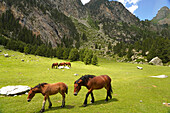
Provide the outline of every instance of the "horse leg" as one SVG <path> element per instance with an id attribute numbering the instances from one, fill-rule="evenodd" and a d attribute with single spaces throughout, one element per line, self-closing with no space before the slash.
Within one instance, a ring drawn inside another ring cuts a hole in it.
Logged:
<path id="1" fill-rule="evenodd" d="M 110 83 L 109 92 L 109 96 L 111 100 L 112 98 L 111 92 L 112 94 L 112 91 L 113 93 L 112 88 Z"/>
<path id="2" fill-rule="evenodd" d="M 87 105 L 87 99 L 90 93 L 92 93 L 92 90 L 89 90 L 87 94 L 86 93 L 86 98 L 85 98 L 83 106 L 86 107 Z M 92 94 L 92 95 L 93 95 L 94 94 Z"/>
<path id="3" fill-rule="evenodd" d="M 110 99 L 112 99 L 111 92 L 112 92 L 111 85 L 110 83 L 107 87 L 104 88 L 107 90 L 107 95 L 105 101 L 108 101 L 108 97 L 110 97 Z"/>
<path id="4" fill-rule="evenodd" d="M 61 94 L 63 99 L 62 100 L 62 104 L 61 108 L 65 107 L 65 93 L 63 91 Z"/>
<path id="5" fill-rule="evenodd" d="M 109 91 L 108 89 L 107 91 L 107 95 L 105 101 L 107 102 L 108 101 Z"/>
<path id="6" fill-rule="evenodd" d="M 43 105 L 40 112 L 41 113 L 45 111 L 45 106 L 46 100 L 48 97 L 46 95 L 44 96 Z"/>
<path id="7" fill-rule="evenodd" d="M 94 99 L 93 92 L 91 92 L 91 99 L 92 97 L 91 103 L 94 103 Z"/>
<path id="8" fill-rule="evenodd" d="M 52 104 L 50 100 L 50 97 L 48 97 L 49 107 L 47 108 L 51 108 Z"/>

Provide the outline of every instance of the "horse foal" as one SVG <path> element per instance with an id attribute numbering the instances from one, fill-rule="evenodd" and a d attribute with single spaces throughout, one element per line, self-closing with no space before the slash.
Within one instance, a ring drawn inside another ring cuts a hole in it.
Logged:
<path id="1" fill-rule="evenodd" d="M 43 83 L 39 84 L 36 86 L 32 88 L 31 89 L 28 94 L 27 101 L 30 102 L 33 97 L 34 97 L 36 93 L 40 93 L 44 96 L 43 105 L 40 112 L 41 112 L 41 113 L 45 111 L 45 105 L 47 98 L 49 103 L 49 108 L 51 108 L 52 104 L 50 100 L 50 97 L 48 96 L 56 94 L 59 92 L 62 96 L 63 100 L 62 101 L 62 106 L 60 107 L 64 107 L 65 105 L 65 92 L 67 95 L 68 91 L 68 88 L 66 84 L 61 82 L 57 82 L 59 83 L 47 84 L 49 83 Z"/>

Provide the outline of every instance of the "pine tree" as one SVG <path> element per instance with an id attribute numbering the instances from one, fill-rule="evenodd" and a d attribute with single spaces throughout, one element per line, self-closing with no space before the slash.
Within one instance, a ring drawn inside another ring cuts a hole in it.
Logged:
<path id="1" fill-rule="evenodd" d="M 85 33 L 83 33 L 82 38 L 84 41 L 87 41 L 87 37 Z"/>
<path id="2" fill-rule="evenodd" d="M 63 52 L 64 52 L 62 47 L 58 47 L 56 53 L 57 58 L 62 59 L 63 57 Z"/>
<path id="3" fill-rule="evenodd" d="M 81 62 L 82 60 L 82 63 L 85 56 L 85 49 L 81 49 L 79 53 L 79 58 Z"/>
<path id="4" fill-rule="evenodd" d="M 111 42 L 109 42 L 108 49 L 111 50 L 112 48 Z"/>
<path id="5" fill-rule="evenodd" d="M 69 56 L 69 60 L 72 61 L 77 61 L 79 58 L 79 54 L 77 49 L 75 48 L 74 48 L 70 51 Z"/>
<path id="6" fill-rule="evenodd" d="M 93 55 L 92 62 L 93 65 L 97 65 L 98 64 L 98 60 L 96 55 Z"/>
<path id="7" fill-rule="evenodd" d="M 29 54 L 30 53 L 30 49 L 29 49 L 28 45 L 24 47 L 24 52 L 25 54 Z"/>
<path id="8" fill-rule="evenodd" d="M 132 52 L 133 46 L 130 46 L 128 50 L 127 55 L 128 60 L 131 60 L 131 56 L 134 54 Z"/>
<path id="9" fill-rule="evenodd" d="M 93 54 L 92 50 L 85 50 L 85 55 L 84 62 L 87 66 L 87 64 L 91 64 L 92 59 L 93 55 Z"/>
<path id="10" fill-rule="evenodd" d="M 63 59 L 68 59 L 69 55 L 70 49 L 66 48 L 64 48 L 63 57 Z"/>

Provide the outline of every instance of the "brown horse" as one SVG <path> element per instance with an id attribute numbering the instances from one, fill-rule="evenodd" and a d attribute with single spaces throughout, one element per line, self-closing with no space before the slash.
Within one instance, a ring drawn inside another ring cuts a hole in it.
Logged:
<path id="1" fill-rule="evenodd" d="M 58 63 L 53 63 L 52 65 L 52 69 L 54 66 L 54 69 L 56 65 L 56 69 L 58 67 Z"/>
<path id="2" fill-rule="evenodd" d="M 61 64 L 60 62 L 58 66 L 65 66 L 65 62 L 62 62 Z"/>
<path id="3" fill-rule="evenodd" d="M 74 83 L 74 94 L 76 97 L 81 88 L 81 86 L 85 86 L 88 90 L 88 94 L 87 92 L 86 97 L 84 101 L 84 106 L 83 104 L 84 108 L 87 104 L 87 99 L 90 93 L 92 98 L 91 102 L 94 103 L 94 98 L 93 93 L 92 91 L 96 89 L 100 89 L 104 87 L 105 87 L 105 88 L 107 91 L 107 95 L 105 101 L 108 101 L 108 96 L 109 96 L 111 100 L 112 96 L 111 95 L 112 91 L 111 82 L 111 78 L 107 75 L 93 76 L 95 75 L 87 75 L 83 76 L 76 81 Z"/>
<path id="4" fill-rule="evenodd" d="M 56 83 L 50 84 L 46 83 L 42 83 L 38 85 L 33 88 L 32 87 L 28 94 L 27 101 L 30 102 L 33 97 L 34 97 L 36 93 L 40 93 L 44 96 L 43 105 L 41 111 L 40 111 L 41 113 L 45 111 L 45 107 L 46 99 L 48 99 L 49 104 L 49 108 L 51 108 L 52 104 L 49 97 L 51 95 L 57 94 L 59 92 L 62 96 L 63 100 L 62 101 L 62 106 L 60 107 L 64 107 L 65 105 L 65 92 L 67 95 L 68 91 L 68 88 L 66 84 L 61 82 Z"/>
<path id="5" fill-rule="evenodd" d="M 66 62 L 65 65 L 68 65 L 66 66 L 71 67 L 71 63 L 70 62 Z"/>

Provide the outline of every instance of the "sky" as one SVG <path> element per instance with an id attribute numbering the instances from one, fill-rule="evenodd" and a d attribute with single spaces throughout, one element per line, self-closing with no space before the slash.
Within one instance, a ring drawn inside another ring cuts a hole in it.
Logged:
<path id="1" fill-rule="evenodd" d="M 113 0 L 114 1 L 118 1 L 122 3 L 130 12 L 137 16 L 140 20 L 144 20 L 146 19 L 150 20 L 154 18 L 152 17 L 155 17 L 157 13 L 160 9 L 161 8 L 164 6 L 168 6 L 166 7 L 170 8 L 170 0 Z M 91 0 L 81 0 L 83 4 L 85 4 L 89 2 Z M 112 1 L 112 0 L 108 0 L 111 1 Z"/>

